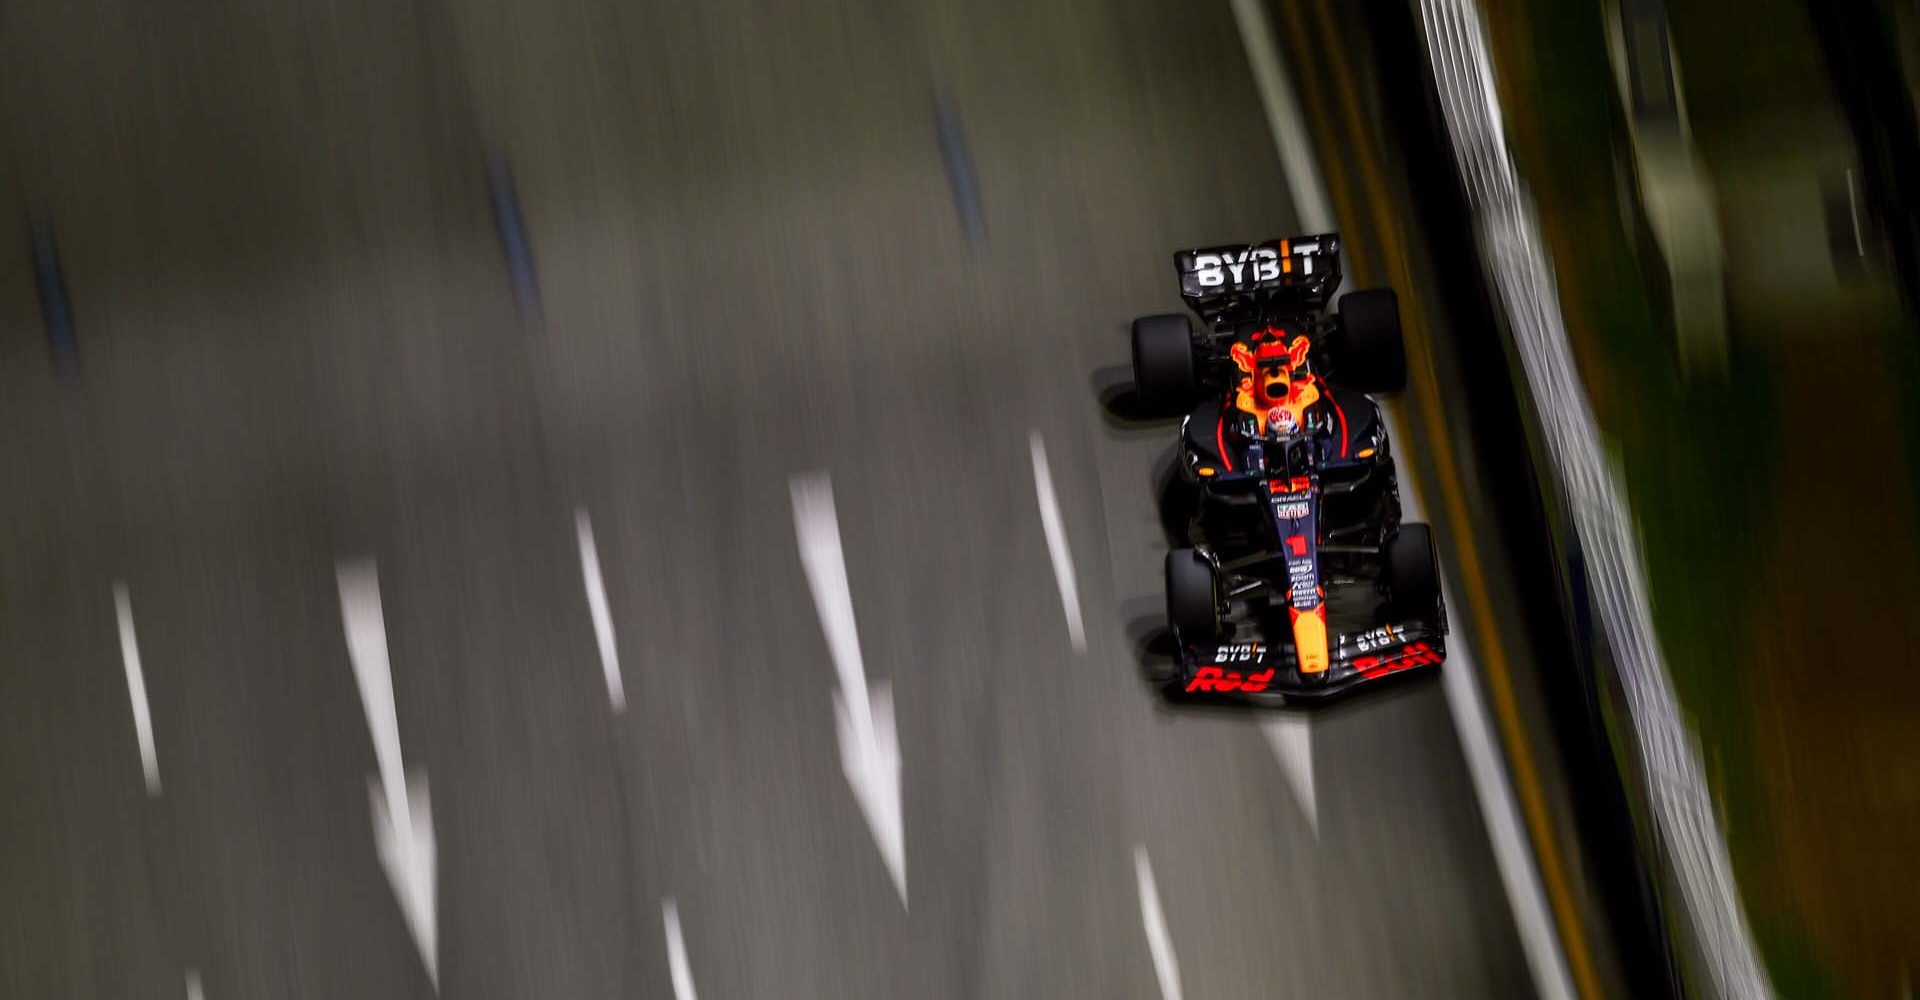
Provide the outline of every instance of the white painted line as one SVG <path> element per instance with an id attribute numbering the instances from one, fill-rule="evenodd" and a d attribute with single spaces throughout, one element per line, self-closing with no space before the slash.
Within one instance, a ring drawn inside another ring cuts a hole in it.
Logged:
<path id="1" fill-rule="evenodd" d="M 583 507 L 575 510 L 575 524 L 585 589 L 609 699 L 614 715 L 625 713 L 626 699 L 600 561 L 589 515 Z"/>
<path id="2" fill-rule="evenodd" d="M 1036 491 L 1047 545 L 1068 626 L 1069 636 L 1076 653 L 1086 652 L 1086 637 L 1075 573 L 1059 505 L 1041 432 L 1035 429 L 1030 432 L 1030 445 Z"/>
<path id="3" fill-rule="evenodd" d="M 1466 184 L 1480 255 L 1508 326 L 1581 550 L 1585 579 L 1630 716 L 1644 799 L 1652 817 L 1663 884 L 1677 883 L 1675 919 L 1686 923 L 1688 969 L 1711 981 L 1700 992 L 1719 997 L 1769 997 L 1775 992 L 1740 899 L 1730 853 L 1696 740 L 1657 639 L 1645 562 L 1621 472 L 1599 429 L 1560 309 L 1559 292 L 1537 215 L 1507 145 L 1481 7 L 1470 0 L 1422 0 L 1417 6 L 1454 157 Z"/>
<path id="4" fill-rule="evenodd" d="M 1301 228 L 1316 234 L 1333 230 L 1337 224 L 1328 200 L 1298 102 L 1286 76 L 1263 0 L 1230 0 L 1286 179 Z"/>
<path id="5" fill-rule="evenodd" d="M 200 976 L 197 970 L 188 969 L 185 976 L 187 1000 L 204 1000 L 204 992 Z"/>
<path id="6" fill-rule="evenodd" d="M 1850 217 L 1857 257 L 1865 258 L 1865 253 L 1860 221 L 1853 172 L 1851 168 L 1847 168 L 1845 172 L 1845 178 L 1849 203 Z"/>
<path id="7" fill-rule="evenodd" d="M 671 897 L 663 901 L 663 913 L 670 974 L 675 1000 L 697 1000 L 697 995 L 693 981 L 676 903 Z"/>
<path id="8" fill-rule="evenodd" d="M 157 761 L 150 708 L 131 610 L 129 593 L 125 581 L 115 581 L 113 588 L 120 643 L 139 751 L 141 757 L 146 789 L 150 796 L 158 797 L 162 791 Z"/>
<path id="9" fill-rule="evenodd" d="M 429 977 L 437 993 L 437 885 L 436 844 L 425 772 L 405 773 L 392 685 L 390 660 L 376 566 L 372 558 L 338 562 L 337 581 L 349 655 L 366 714 L 376 756 L 378 776 L 368 782 L 377 856 L 391 883 L 404 920 L 420 952 Z"/>
<path id="10" fill-rule="evenodd" d="M 1134 850 L 1137 884 L 1145 933 L 1163 1000 L 1183 1000 L 1177 959 L 1174 952 L 1147 850 L 1144 845 L 1136 844 Z"/>
<path id="11" fill-rule="evenodd" d="M 790 487 L 798 545 L 804 569 L 838 677 L 839 687 L 833 696 L 844 773 L 867 822 L 904 905 L 907 899 L 901 765 L 891 689 L 883 682 L 869 690 L 860 648 L 830 478 L 824 471 L 792 476 Z"/>
<path id="12" fill-rule="evenodd" d="M 1539 994 L 1547 1000 L 1570 1000 L 1577 996 L 1514 790 L 1480 690 L 1472 650 L 1451 603 L 1447 609 L 1449 636 L 1447 662 L 1440 670 L 1443 691 L 1468 767 L 1499 870 Z M 1412 476 L 1401 479 L 1403 516 L 1406 521 L 1425 521 L 1419 488 Z M 1381 415 L 1391 441 L 1404 441 L 1397 400 L 1381 406 Z"/>
<path id="13" fill-rule="evenodd" d="M 859 715 L 868 712 L 867 685 L 830 478 L 824 471 L 793 476 L 790 485 L 798 543 L 805 572 L 842 690 L 850 696 Z"/>
<path id="14" fill-rule="evenodd" d="M 1290 714 L 1268 715 L 1262 722 L 1262 729 L 1297 803 L 1306 815 L 1315 838 L 1319 837 L 1311 742 L 1311 720 L 1309 716 Z"/>
<path id="15" fill-rule="evenodd" d="M 1450 607 L 1448 663 L 1441 670 L 1443 691 L 1461 744 L 1537 991 L 1546 1000 L 1574 997 L 1571 977 L 1512 787 L 1477 684 L 1471 648 Z M 1317 159 L 1260 0 L 1231 0 L 1302 226 L 1320 231 L 1337 224 L 1319 175 Z M 1404 519 L 1422 520 L 1419 486 L 1410 475 L 1401 481 Z M 1406 442 L 1393 403 L 1381 407 L 1390 440 Z"/>
<path id="16" fill-rule="evenodd" d="M 349 655 L 365 711 L 390 814 L 396 818 L 406 816 L 401 742 L 391 679 L 391 666 L 376 564 L 372 559 L 344 560 L 337 564 L 337 583 Z"/>

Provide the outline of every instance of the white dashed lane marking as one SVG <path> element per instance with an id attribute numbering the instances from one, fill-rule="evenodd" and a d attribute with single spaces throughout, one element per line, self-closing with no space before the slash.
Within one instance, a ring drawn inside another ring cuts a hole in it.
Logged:
<path id="1" fill-rule="evenodd" d="M 161 790 L 151 715 L 131 609 L 129 591 L 124 581 L 116 581 L 113 586 L 119 637 L 128 690 L 147 792 L 151 796 L 160 796 Z"/>
<path id="2" fill-rule="evenodd" d="M 1305 813 L 1316 840 L 1318 836 L 1317 805 L 1311 747 L 1311 719 L 1307 715 L 1272 715 L 1262 721 L 1262 730 L 1292 792 L 1297 803 Z"/>
<path id="3" fill-rule="evenodd" d="M 1174 953 L 1148 853 L 1144 845 L 1135 845 L 1134 856 L 1138 891 L 1145 933 L 1163 1000 L 1182 1000 L 1183 996 L 1177 959 Z"/>
<path id="4" fill-rule="evenodd" d="M 692 976 L 675 899 L 669 898 L 663 901 L 663 915 L 671 981 L 676 1000 L 698 1000 Z"/>
<path id="5" fill-rule="evenodd" d="M 591 520 L 585 508 L 575 510 L 576 532 L 586 594 L 611 707 L 615 714 L 622 714 L 627 706 L 613 627 Z"/>
<path id="6" fill-rule="evenodd" d="M 1036 429 L 1030 432 L 1030 445 L 1035 485 L 1046 541 L 1067 622 L 1070 640 L 1075 651 L 1083 654 L 1086 650 L 1086 637 L 1075 573 L 1059 505 L 1041 433 Z"/>

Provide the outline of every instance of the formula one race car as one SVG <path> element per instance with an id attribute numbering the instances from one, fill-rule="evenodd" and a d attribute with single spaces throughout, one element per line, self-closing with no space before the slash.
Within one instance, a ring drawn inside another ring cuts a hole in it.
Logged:
<path id="1" fill-rule="evenodd" d="M 1402 523 L 1393 459 L 1379 407 L 1368 394 L 1402 390 L 1407 374 L 1396 297 L 1390 290 L 1357 291 L 1341 297 L 1335 315 L 1327 316 L 1327 300 L 1340 283 L 1338 236 L 1331 234 L 1175 253 L 1183 298 L 1205 327 L 1198 332 L 1185 313 L 1143 317 L 1132 324 L 1136 400 L 1149 410 L 1170 413 L 1191 408 L 1181 428 L 1174 496 L 1184 517 L 1172 517 L 1177 537 L 1165 563 L 1167 609 L 1176 646 L 1175 690 L 1273 703 L 1336 694 L 1372 680 L 1443 662 L 1446 619 L 1430 531 L 1426 524 Z"/>

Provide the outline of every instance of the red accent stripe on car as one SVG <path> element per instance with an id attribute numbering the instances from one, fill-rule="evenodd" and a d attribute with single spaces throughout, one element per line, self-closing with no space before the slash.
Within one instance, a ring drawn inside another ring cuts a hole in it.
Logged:
<path id="1" fill-rule="evenodd" d="M 1341 455 L 1343 459 L 1348 457 L 1349 445 L 1347 420 L 1343 410 L 1330 388 L 1327 394 L 1328 400 L 1332 403 L 1339 421 L 1341 441 Z"/>
<path id="2" fill-rule="evenodd" d="M 1216 430 L 1216 444 L 1220 459 L 1227 472 L 1233 471 L 1233 467 L 1224 442 L 1224 409 L 1217 423 Z"/>

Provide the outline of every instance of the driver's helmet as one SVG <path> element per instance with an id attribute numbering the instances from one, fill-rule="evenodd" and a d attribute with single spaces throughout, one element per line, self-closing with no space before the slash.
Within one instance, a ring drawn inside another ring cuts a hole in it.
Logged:
<path id="1" fill-rule="evenodd" d="M 1284 406 L 1274 405 L 1267 410 L 1265 425 L 1270 437 L 1281 438 L 1293 436 L 1301 432 L 1300 422 L 1293 411 Z"/>

